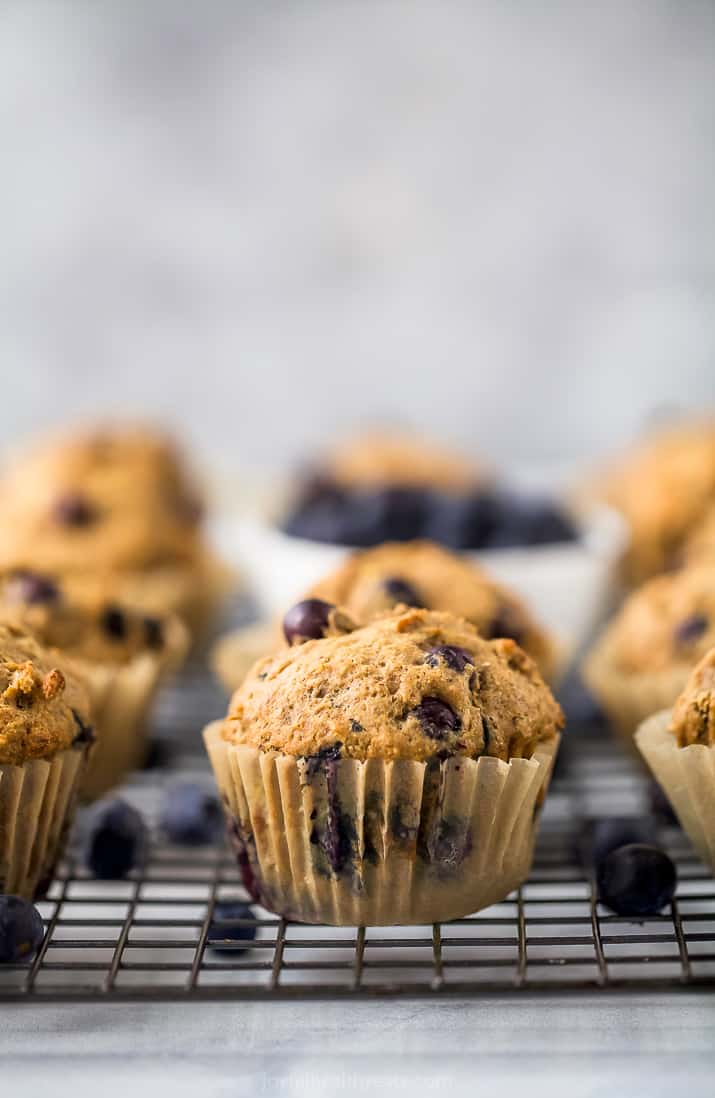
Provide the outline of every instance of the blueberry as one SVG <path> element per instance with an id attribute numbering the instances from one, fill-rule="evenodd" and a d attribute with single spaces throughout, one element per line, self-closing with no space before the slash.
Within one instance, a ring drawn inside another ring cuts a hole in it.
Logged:
<path id="1" fill-rule="evenodd" d="M 101 626 L 105 633 L 113 640 L 122 640 L 126 637 L 127 629 L 127 622 L 126 617 L 122 610 L 114 605 L 111 605 L 106 607 L 101 617 Z"/>
<path id="2" fill-rule="evenodd" d="M 438 493 L 432 495 L 424 527 L 424 536 L 453 549 L 480 549 L 488 544 L 494 531 L 498 515 L 495 497 L 491 492 L 478 492 L 463 496 L 456 496 Z"/>
<path id="3" fill-rule="evenodd" d="M 511 493 L 502 492 L 496 500 L 497 512 L 495 524 L 488 542 L 488 548 L 504 548 L 542 545 L 574 541 L 579 537 L 577 531 L 571 520 L 551 501 L 544 499 L 522 497 Z"/>
<path id="4" fill-rule="evenodd" d="M 677 644 L 685 646 L 690 644 L 697 640 L 705 633 L 709 626 L 709 618 L 704 614 L 693 614 L 679 623 L 675 630 L 675 639 Z"/>
<path id="5" fill-rule="evenodd" d="M 147 838 L 147 830 L 141 814 L 124 800 L 118 799 L 101 802 L 89 811 L 86 829 L 85 852 L 85 862 L 96 878 L 102 880 L 115 880 L 124 878 L 140 861 L 144 852 Z"/>
<path id="6" fill-rule="evenodd" d="M 166 791 L 160 817 L 160 826 L 170 841 L 182 845 L 200 845 L 212 843 L 221 833 L 223 826 L 223 814 L 219 803 L 215 796 L 196 783 L 180 783 L 169 787 Z"/>
<path id="7" fill-rule="evenodd" d="M 614 816 L 587 820 L 583 824 L 579 837 L 579 854 L 582 862 L 587 869 L 593 867 L 598 868 L 603 860 L 615 849 L 631 844 L 648 844 L 653 842 L 655 837 L 655 828 L 653 819 L 643 816 Z"/>
<path id="8" fill-rule="evenodd" d="M 244 953 L 256 936 L 257 930 L 254 911 L 247 903 L 235 901 L 217 903 L 214 909 L 214 915 L 208 931 L 208 946 L 216 952 L 230 952 L 236 955 Z"/>
<path id="9" fill-rule="evenodd" d="M 16 896 L 3 894 L 0 898 L 0 964 L 18 962 L 33 955 L 41 944 L 44 936 L 44 925 L 40 914 L 32 904 Z"/>
<path id="10" fill-rule="evenodd" d="M 143 622 L 145 641 L 147 647 L 153 650 L 158 650 L 162 648 L 164 641 L 164 635 L 163 626 L 161 620 L 155 617 L 147 616 Z"/>
<path id="11" fill-rule="evenodd" d="M 92 524 L 96 518 L 96 511 L 92 504 L 79 493 L 68 493 L 57 500 L 54 506 L 54 516 L 62 525 L 77 527 L 83 527 Z"/>
<path id="12" fill-rule="evenodd" d="M 399 577 L 389 577 L 384 580 L 382 585 L 385 592 L 395 605 L 399 603 L 414 607 L 422 606 L 423 604 L 414 587 L 407 581 Z"/>
<path id="13" fill-rule="evenodd" d="M 72 747 L 80 747 L 88 745 L 95 742 L 96 738 L 96 734 L 93 727 L 85 722 L 79 712 L 73 708 L 72 711 L 76 729 L 76 733 L 72 743 Z"/>
<path id="14" fill-rule="evenodd" d="M 643 917 L 657 914 L 672 900 L 676 890 L 677 878 L 676 868 L 670 858 L 656 847 L 640 843 L 632 843 L 611 851 L 600 864 L 598 871 L 598 885 L 599 899 L 619 915 L 634 917 Z"/>
<path id="15" fill-rule="evenodd" d="M 18 571 L 10 577 L 7 589 L 11 599 L 30 604 L 38 604 L 55 602 L 59 597 L 59 591 L 55 582 L 46 576 L 28 571 Z"/>
<path id="16" fill-rule="evenodd" d="M 432 667 L 436 667 L 441 659 L 450 669 L 460 673 L 469 665 L 475 666 L 475 656 L 463 647 L 452 645 L 440 645 L 429 649 L 427 653 L 425 662 Z"/>
<path id="17" fill-rule="evenodd" d="M 383 541 L 408 541 L 422 536 L 431 498 L 422 488 L 391 487 L 379 490 L 375 495 L 375 503 L 382 512 L 381 523 L 375 531 L 372 545 Z"/>
<path id="18" fill-rule="evenodd" d="M 518 612 L 512 606 L 502 605 L 498 610 L 487 627 L 484 634 L 488 639 L 509 638 L 520 644 L 524 637 L 523 623 Z"/>
<path id="19" fill-rule="evenodd" d="M 284 634 L 288 644 L 299 643 L 311 639 L 318 639 L 323 637 L 327 628 L 330 614 L 335 609 L 333 605 L 321 599 L 311 598 L 302 601 L 295 605 L 286 613 L 283 623 Z"/>
<path id="20" fill-rule="evenodd" d="M 435 697 L 426 697 L 411 713 L 418 719 L 426 736 L 436 740 L 444 739 L 447 733 L 457 731 L 461 726 L 461 722 L 449 705 Z"/>

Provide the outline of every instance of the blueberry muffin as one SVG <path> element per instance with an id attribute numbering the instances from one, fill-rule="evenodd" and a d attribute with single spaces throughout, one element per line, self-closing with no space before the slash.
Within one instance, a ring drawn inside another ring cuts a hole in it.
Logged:
<path id="1" fill-rule="evenodd" d="M 67 581 L 23 570 L 0 575 L 0 619 L 14 622 L 35 637 L 45 647 L 60 651 L 73 665 L 87 685 L 98 743 L 81 782 L 81 796 L 91 801 L 118 783 L 128 772 L 142 762 L 145 751 L 146 720 L 155 694 L 163 678 L 181 664 L 188 646 L 188 632 L 177 616 L 149 616 L 128 608 L 107 594 L 100 581 L 90 579 Z"/>
<path id="2" fill-rule="evenodd" d="M 682 694 L 678 697 L 672 710 L 665 710 L 644 721 L 636 732 L 636 744 L 671 803 L 676 814 L 703 861 L 715 872 L 715 647 L 711 647 L 693 669 Z"/>
<path id="3" fill-rule="evenodd" d="M 458 918 L 504 898 L 529 872 L 537 821 L 564 718 L 532 660 L 510 639 L 485 641 L 471 624 L 450 614 L 402 607 L 357 628 L 343 610 L 332 610 L 325 634 L 259 661 L 232 699 L 227 717 L 204 730 L 206 743 L 230 822 L 245 884 L 258 903 L 293 920 L 347 925 L 418 923 Z M 289 634 L 311 631 L 304 606 L 286 617 Z"/>
<path id="4" fill-rule="evenodd" d="M 672 705 L 685 684 L 693 666 L 715 642 L 715 563 L 698 565 L 654 578 L 632 593 L 598 642 L 585 663 L 583 676 L 618 731 L 629 739 L 640 722 L 656 711 Z"/>
<path id="5" fill-rule="evenodd" d="M 630 543 L 624 564 L 628 582 L 636 583 L 680 563 L 685 540 L 701 519 L 706 508 L 715 502 L 715 422 L 688 424 L 660 432 L 647 438 L 604 478 L 599 490 L 604 498 L 623 513 L 630 527 Z"/>
<path id="6" fill-rule="evenodd" d="M 114 588 L 128 601 L 150 612 L 176 612 L 182 616 L 192 631 L 201 629 L 225 587 L 226 575 L 204 544 L 199 524 L 201 508 L 196 487 L 186 472 L 174 447 L 163 436 L 132 428 L 107 428 L 53 441 L 20 458 L 6 475 L 2 490 L 6 513 L 5 531 L 0 552 L 0 567 L 74 576 L 92 570 L 112 575 Z"/>
<path id="7" fill-rule="evenodd" d="M 88 695 L 82 682 L 58 654 L 44 650 L 33 638 L 12 623 L 0 622 L 0 893 L 16 894 L 31 899 L 43 892 L 49 882 L 63 846 L 74 812 L 78 791 L 94 740 Z"/>
<path id="8" fill-rule="evenodd" d="M 554 673 L 556 660 L 555 646 L 547 635 L 535 622 L 522 602 L 495 582 L 474 563 L 431 542 L 390 543 L 354 554 L 306 593 L 305 597 L 340 606 L 357 622 L 364 624 L 400 603 L 448 612 L 469 620 L 485 638 L 509 637 L 516 641 L 538 664 L 543 675 L 548 678 Z M 285 642 L 281 627 L 251 626 L 224 637 L 214 648 L 212 661 L 215 672 L 228 691 L 237 688 L 254 659 Z"/>
<path id="9" fill-rule="evenodd" d="M 715 503 L 712 503 L 707 509 L 685 542 L 684 551 L 684 560 L 686 564 L 693 564 L 711 562 L 715 562 Z"/>

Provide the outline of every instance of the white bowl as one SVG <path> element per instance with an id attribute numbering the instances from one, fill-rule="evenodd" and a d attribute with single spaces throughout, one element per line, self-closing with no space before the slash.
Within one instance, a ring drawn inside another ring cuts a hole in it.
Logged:
<path id="1" fill-rule="evenodd" d="M 569 662 L 587 639 L 602 613 L 612 591 L 614 567 L 624 547 L 626 531 L 620 516 L 606 508 L 596 508 L 581 521 L 579 541 L 543 546 L 469 552 L 465 554 L 482 566 L 496 579 L 524 599 L 540 622 L 555 635 L 565 662 Z M 316 582 L 340 563 L 354 549 L 316 542 L 287 535 L 269 521 L 255 517 L 223 520 L 215 526 L 215 535 L 224 554 L 239 564 L 259 602 L 260 612 L 268 618 L 280 616 Z"/>

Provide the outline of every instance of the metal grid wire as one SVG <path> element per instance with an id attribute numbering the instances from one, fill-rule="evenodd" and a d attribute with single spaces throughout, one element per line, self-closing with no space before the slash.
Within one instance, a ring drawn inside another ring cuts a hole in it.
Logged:
<path id="1" fill-rule="evenodd" d="M 222 927 L 212 925 L 216 903 L 247 898 L 227 847 L 188 849 L 167 845 L 155 831 L 144 863 L 127 881 L 96 882 L 71 858 L 61 868 L 46 901 L 39 905 L 47 927 L 43 945 L 31 963 L 0 966 L 0 1001 L 169 1000 L 284 998 L 389 995 L 453 995 L 575 989 L 715 986 L 715 880 L 708 875 L 678 828 L 665 828 L 659 838 L 678 865 L 679 884 L 676 902 L 664 914 L 635 923 L 601 907 L 573 849 L 578 817 L 643 812 L 647 788 L 643 774 L 608 741 L 575 737 L 565 775 L 558 775 L 547 800 L 534 866 L 528 882 L 507 900 L 473 916 L 442 925 L 411 927 L 332 928 L 292 924 L 253 905 L 256 940 L 243 952 L 216 951 L 212 934 L 222 937 Z M 167 695 L 160 714 L 160 725 L 184 746 L 171 771 L 144 771 L 123 792 L 153 822 L 163 784 L 181 774 L 211 782 L 197 742 L 196 728 L 225 704 L 199 672 L 184 677 L 182 689 Z"/>

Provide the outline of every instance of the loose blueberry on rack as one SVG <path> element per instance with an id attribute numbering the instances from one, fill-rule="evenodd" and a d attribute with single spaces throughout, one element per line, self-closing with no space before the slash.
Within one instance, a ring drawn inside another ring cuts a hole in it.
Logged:
<path id="1" fill-rule="evenodd" d="M 396 576 L 386 578 L 382 584 L 384 590 L 391 601 L 395 604 L 404 604 L 408 606 L 416 607 L 424 605 L 414 587 L 406 580 L 400 577 Z"/>
<path id="2" fill-rule="evenodd" d="M 223 814 L 219 803 L 215 796 L 196 783 L 179 783 L 169 787 L 166 791 L 160 815 L 160 826 L 170 841 L 180 845 L 198 846 L 213 843 L 221 833 L 223 826 Z"/>
<path id="3" fill-rule="evenodd" d="M 672 900 L 676 890 L 677 878 L 676 868 L 670 858 L 657 847 L 640 843 L 634 843 L 613 849 L 600 863 L 597 876 L 599 899 L 619 915 L 634 917 L 644 917 L 658 914 Z"/>
<path id="4" fill-rule="evenodd" d="M 580 860 L 586 869 L 598 868 L 603 860 L 615 849 L 631 844 L 649 844 L 655 841 L 655 822 L 647 816 L 614 816 L 587 820 L 583 823 L 578 839 L 578 851 Z"/>
<path id="5" fill-rule="evenodd" d="M 39 912 L 32 904 L 14 895 L 0 895 L 0 964 L 18 962 L 33 955 L 41 944 L 44 936 L 44 924 Z"/>
<path id="6" fill-rule="evenodd" d="M 468 665 L 475 665 L 475 656 L 464 648 L 456 645 L 445 644 L 429 648 L 424 661 L 431 667 L 437 667 L 441 661 L 452 670 L 459 673 L 463 672 Z"/>
<path id="7" fill-rule="evenodd" d="M 300 643 L 306 640 L 323 638 L 328 625 L 330 613 L 334 610 L 334 606 L 326 601 L 315 598 L 311 598 L 302 601 L 293 606 L 285 615 L 283 623 L 284 634 L 288 644 Z"/>
<path id="8" fill-rule="evenodd" d="M 214 909 L 213 918 L 209 926 L 207 942 L 210 948 L 218 952 L 230 952 L 236 955 L 244 953 L 256 936 L 257 930 L 254 911 L 247 903 L 236 901 L 217 903 Z"/>
<path id="9" fill-rule="evenodd" d="M 421 724 L 424 734 L 430 738 L 437 740 L 445 739 L 449 732 L 457 731 L 460 727 L 460 720 L 448 704 L 435 697 L 425 697 L 420 704 L 412 711 L 412 715 L 416 717 Z"/>
<path id="10" fill-rule="evenodd" d="M 104 880 L 122 880 L 141 860 L 146 846 L 147 830 L 142 817 L 135 808 L 122 799 L 102 801 L 88 811 L 85 827 L 85 863 L 97 879 Z"/>

